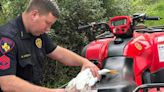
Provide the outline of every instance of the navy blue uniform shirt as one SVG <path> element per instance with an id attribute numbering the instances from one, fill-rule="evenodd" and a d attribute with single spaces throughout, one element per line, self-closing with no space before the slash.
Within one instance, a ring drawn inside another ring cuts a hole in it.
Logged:
<path id="1" fill-rule="evenodd" d="M 42 67 L 45 61 L 44 61 L 46 54 L 48 54 L 52 52 L 52 51 L 58 46 L 51 41 L 47 36 L 47 34 L 45 34 L 38 36 L 34 36 L 31 34 L 26 32 L 22 19 L 22 16 L 20 16 L 13 20 L 11 21 L 5 25 L 1 26 L 0 29 L 0 76 L 11 75 L 15 75 L 21 78 L 30 82 L 38 84 L 39 82 L 42 78 Z"/>

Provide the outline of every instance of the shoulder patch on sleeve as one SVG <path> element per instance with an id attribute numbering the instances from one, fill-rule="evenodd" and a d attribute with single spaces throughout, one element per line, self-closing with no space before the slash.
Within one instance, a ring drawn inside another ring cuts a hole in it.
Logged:
<path id="1" fill-rule="evenodd" d="M 10 38 L 2 37 L 0 40 L 0 52 L 3 54 L 5 54 L 12 50 L 15 45 L 15 41 L 14 43 Z"/>
<path id="2" fill-rule="evenodd" d="M 9 68 L 10 68 L 10 59 L 5 55 L 4 55 L 0 57 L 0 70 L 5 70 Z"/>

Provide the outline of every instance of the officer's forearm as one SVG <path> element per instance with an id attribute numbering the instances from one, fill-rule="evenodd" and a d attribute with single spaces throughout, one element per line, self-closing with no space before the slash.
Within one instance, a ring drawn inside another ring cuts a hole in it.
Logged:
<path id="1" fill-rule="evenodd" d="M 58 46 L 53 52 L 48 55 L 50 58 L 57 60 L 66 65 L 73 66 L 80 66 L 84 63 L 82 62 L 85 62 L 86 59 L 80 56 L 73 52 L 62 47 Z"/>
<path id="2" fill-rule="evenodd" d="M 59 90 L 57 89 L 51 89 L 47 88 L 34 85 L 15 76 L 13 75 L 9 75 L 7 76 L 1 76 L 0 79 L 0 86 L 2 91 L 5 92 L 65 92 L 64 89 L 62 90 L 57 91 Z"/>

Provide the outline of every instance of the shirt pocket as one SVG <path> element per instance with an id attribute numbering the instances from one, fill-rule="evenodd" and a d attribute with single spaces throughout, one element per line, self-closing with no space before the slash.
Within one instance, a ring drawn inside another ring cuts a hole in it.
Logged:
<path id="1" fill-rule="evenodd" d="M 19 65 L 23 68 L 27 66 L 33 66 L 35 64 L 32 63 L 32 59 L 31 54 L 25 54 L 27 55 L 22 55 L 19 61 Z"/>
<path id="2" fill-rule="evenodd" d="M 21 78 L 30 82 L 33 82 L 33 68 L 34 64 L 32 62 L 32 57 L 30 56 L 25 58 L 20 58 L 18 62 L 17 71 L 17 76 L 19 76 Z"/>

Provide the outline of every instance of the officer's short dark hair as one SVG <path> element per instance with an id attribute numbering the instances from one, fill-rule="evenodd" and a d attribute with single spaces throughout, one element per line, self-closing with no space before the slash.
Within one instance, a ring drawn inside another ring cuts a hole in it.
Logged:
<path id="1" fill-rule="evenodd" d="M 37 9 L 38 10 L 40 14 L 48 14 L 50 12 L 54 15 L 52 16 L 59 17 L 59 10 L 58 6 L 55 1 L 51 0 L 30 0 L 29 4 L 26 9 L 26 12 L 29 12 L 35 9 Z"/>

